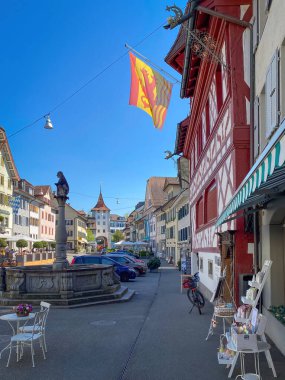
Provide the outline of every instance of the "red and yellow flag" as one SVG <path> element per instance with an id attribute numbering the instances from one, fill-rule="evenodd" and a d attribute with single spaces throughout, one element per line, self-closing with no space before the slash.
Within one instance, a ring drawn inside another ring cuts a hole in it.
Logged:
<path id="1" fill-rule="evenodd" d="M 131 87 L 129 104 L 140 108 L 149 114 L 152 118 L 156 128 L 161 129 L 164 123 L 171 95 L 172 88 L 172 84 L 166 80 L 163 76 L 135 56 L 130 52 L 131 72 Z"/>

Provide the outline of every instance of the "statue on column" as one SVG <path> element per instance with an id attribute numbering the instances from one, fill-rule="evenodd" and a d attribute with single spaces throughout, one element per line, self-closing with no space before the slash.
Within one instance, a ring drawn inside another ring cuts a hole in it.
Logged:
<path id="1" fill-rule="evenodd" d="M 57 183 L 54 184 L 57 186 L 57 190 L 56 195 L 58 197 L 67 197 L 67 196 L 69 192 L 69 186 L 67 181 L 64 175 L 63 176 L 63 172 L 59 171 L 57 174 L 58 179 L 59 178 Z"/>

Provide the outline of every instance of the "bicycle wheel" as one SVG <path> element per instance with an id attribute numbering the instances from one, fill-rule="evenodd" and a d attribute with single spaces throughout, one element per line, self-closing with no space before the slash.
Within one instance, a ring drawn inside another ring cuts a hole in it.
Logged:
<path id="1" fill-rule="evenodd" d="M 187 295 L 187 296 L 190 302 L 193 304 L 195 303 L 195 294 L 194 296 L 195 290 L 189 289 L 188 288 Z"/>
<path id="2" fill-rule="evenodd" d="M 205 300 L 203 295 L 202 294 L 199 290 L 196 290 L 195 295 L 195 301 L 197 305 L 199 308 L 203 308 L 205 304 Z"/>

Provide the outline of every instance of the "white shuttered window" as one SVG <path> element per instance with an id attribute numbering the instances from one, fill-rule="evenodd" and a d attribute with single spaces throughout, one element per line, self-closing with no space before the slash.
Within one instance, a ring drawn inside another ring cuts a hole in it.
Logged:
<path id="1" fill-rule="evenodd" d="M 278 52 L 276 52 L 272 60 L 267 73 L 266 80 L 265 89 L 266 105 L 265 103 L 266 109 L 266 138 L 269 138 L 277 125 L 278 125 L 279 121 L 279 109 L 278 86 L 278 62 L 279 64 Z"/>
<path id="2" fill-rule="evenodd" d="M 255 161 L 259 154 L 260 141 L 259 134 L 259 98 L 257 97 L 254 102 L 254 159 Z"/>

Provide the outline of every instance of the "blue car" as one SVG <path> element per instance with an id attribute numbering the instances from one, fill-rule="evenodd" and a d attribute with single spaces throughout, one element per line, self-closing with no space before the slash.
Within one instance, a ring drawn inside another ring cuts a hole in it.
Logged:
<path id="1" fill-rule="evenodd" d="M 136 273 L 133 269 L 126 266 L 120 264 L 111 258 L 104 256 L 88 255 L 85 255 L 81 256 L 74 256 L 71 263 L 72 265 L 76 265 L 80 264 L 82 265 L 87 264 L 85 265 L 92 264 L 98 264 L 113 265 L 115 268 L 115 272 L 119 275 L 120 279 L 120 281 L 125 282 L 129 281 L 131 279 L 135 279 L 136 277 Z"/>

